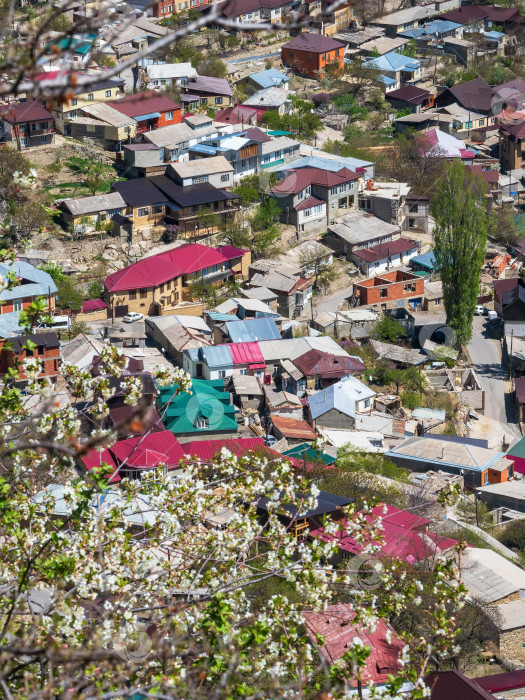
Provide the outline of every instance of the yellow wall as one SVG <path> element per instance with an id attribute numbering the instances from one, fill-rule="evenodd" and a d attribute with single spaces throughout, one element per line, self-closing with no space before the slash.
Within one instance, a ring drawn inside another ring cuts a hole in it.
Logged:
<path id="1" fill-rule="evenodd" d="M 67 100 L 63 103 L 57 100 L 50 101 L 52 105 L 50 110 L 55 118 L 55 124 L 58 131 L 63 133 L 64 119 L 68 118 L 68 113 L 73 112 L 80 109 L 84 106 L 107 102 L 115 99 L 123 92 L 116 87 L 99 90 L 94 90 L 84 93 L 79 93 L 73 98 Z M 93 99 L 88 99 L 88 94 L 93 94 Z M 111 95 L 106 95 L 107 91 Z M 76 101 L 76 105 L 72 103 Z"/>

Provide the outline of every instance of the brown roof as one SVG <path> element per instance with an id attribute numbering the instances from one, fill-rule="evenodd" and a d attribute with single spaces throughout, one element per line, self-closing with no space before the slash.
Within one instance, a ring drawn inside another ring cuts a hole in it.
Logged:
<path id="1" fill-rule="evenodd" d="M 303 32 L 296 37 L 282 46 L 282 48 L 306 51 L 314 53 L 324 53 L 333 49 L 344 48 L 344 44 L 341 43 L 321 34 L 314 34 L 307 32 Z"/>
<path id="2" fill-rule="evenodd" d="M 280 416 L 272 415 L 271 417 L 274 427 L 286 438 L 306 440 L 317 440 L 317 435 L 307 422 L 303 420 L 299 420 Z"/>
<path id="3" fill-rule="evenodd" d="M 481 165 L 474 165 L 470 166 L 466 165 L 464 169 L 474 175 L 479 175 L 483 178 L 484 182 L 488 184 L 493 183 L 499 183 L 499 174 L 496 170 L 488 169 L 483 169 Z"/>
<path id="4" fill-rule="evenodd" d="M 106 103 L 113 108 L 131 118 L 155 112 L 175 111 L 180 109 L 180 105 L 153 90 L 145 92 L 127 96 L 117 100 Z"/>
<path id="5" fill-rule="evenodd" d="M 448 94 L 463 107 L 473 111 L 487 113 L 491 111 L 492 104 L 493 90 L 486 81 L 481 78 L 475 78 L 473 80 L 448 88 L 439 94 L 437 98 L 438 105 L 442 103 L 445 98 Z"/>
<path id="6" fill-rule="evenodd" d="M 500 131 L 508 134 L 515 139 L 520 140 L 525 139 L 525 122 L 521 121 L 516 124 L 507 124 L 501 126 Z"/>
<path id="7" fill-rule="evenodd" d="M 306 167 L 293 172 L 272 188 L 272 192 L 283 194 L 296 194 L 312 184 L 316 184 L 325 187 L 332 187 L 340 184 L 359 179 L 359 175 L 347 168 L 343 168 L 335 173 L 317 168 Z"/>
<path id="8" fill-rule="evenodd" d="M 462 698 L 460 700 L 494 700 L 494 696 L 486 691 L 475 681 L 454 670 L 431 674 L 424 679 L 431 691 L 430 700 L 450 700 Z"/>
<path id="9" fill-rule="evenodd" d="M 0 106 L 0 116 L 11 124 L 22 123 L 29 121 L 46 120 L 53 119 L 53 115 L 39 102 L 35 101 L 30 101 L 26 102 L 14 103 Z"/>
<path id="10" fill-rule="evenodd" d="M 388 99 L 392 98 L 398 100 L 404 101 L 413 104 L 418 105 L 424 102 L 432 94 L 428 91 L 411 85 L 407 85 L 399 89 L 391 91 L 386 93 L 385 98 Z"/>
<path id="11" fill-rule="evenodd" d="M 314 375 L 329 378 L 337 379 L 354 372 L 361 372 L 365 370 L 365 366 L 358 357 L 344 356 L 335 356 L 323 351 L 315 349 L 311 349 L 303 355 L 295 359 L 292 363 L 306 376 L 310 376 Z"/>
<path id="12" fill-rule="evenodd" d="M 217 111 L 213 120 L 223 123 L 237 124 L 246 122 L 255 115 L 257 114 L 257 109 L 248 106 L 237 105 Z"/>
<path id="13" fill-rule="evenodd" d="M 488 17 L 488 8 L 485 8 L 473 5 L 474 6 L 465 6 L 445 13 L 440 15 L 440 19 L 444 19 L 461 24 L 467 24 L 472 21 Z"/>
<path id="14" fill-rule="evenodd" d="M 355 250 L 354 255 L 368 262 L 375 262 L 386 259 L 393 255 L 408 252 L 417 248 L 417 244 L 413 241 L 402 237 L 398 239 L 387 243 L 381 244 L 365 249 Z"/>

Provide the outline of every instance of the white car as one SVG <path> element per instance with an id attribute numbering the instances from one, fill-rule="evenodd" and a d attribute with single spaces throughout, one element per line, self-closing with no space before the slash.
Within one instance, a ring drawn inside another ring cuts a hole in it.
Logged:
<path id="1" fill-rule="evenodd" d="M 123 317 L 123 321 L 126 323 L 131 323 L 143 320 L 144 319 L 144 315 L 138 312 L 130 312 Z"/>
<path id="2" fill-rule="evenodd" d="M 476 305 L 475 310 L 475 315 L 479 315 L 482 316 L 487 315 L 488 311 L 485 306 L 480 305 Z"/>

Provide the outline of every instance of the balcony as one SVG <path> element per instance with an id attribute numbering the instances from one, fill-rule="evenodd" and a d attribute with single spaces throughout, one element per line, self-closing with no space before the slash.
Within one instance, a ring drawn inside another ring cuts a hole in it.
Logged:
<path id="1" fill-rule="evenodd" d="M 24 137 L 29 138 L 34 136 L 38 136 L 51 134 L 55 134 L 55 127 L 39 128 L 31 129 L 26 125 L 18 129 L 20 137 Z"/>

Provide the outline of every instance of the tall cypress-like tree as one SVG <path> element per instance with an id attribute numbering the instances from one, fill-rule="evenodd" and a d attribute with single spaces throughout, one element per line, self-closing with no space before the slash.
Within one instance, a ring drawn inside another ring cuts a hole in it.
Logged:
<path id="1" fill-rule="evenodd" d="M 463 345 L 471 339 L 473 318 L 479 293 L 481 269 L 485 258 L 487 235 L 490 218 L 486 208 L 486 188 L 481 177 L 467 173 L 464 166 L 459 159 L 446 167 L 445 173 L 439 181 L 433 207 L 435 222 L 434 236 L 436 268 L 441 272 L 444 302 L 448 324 L 457 334 L 458 343 Z"/>

